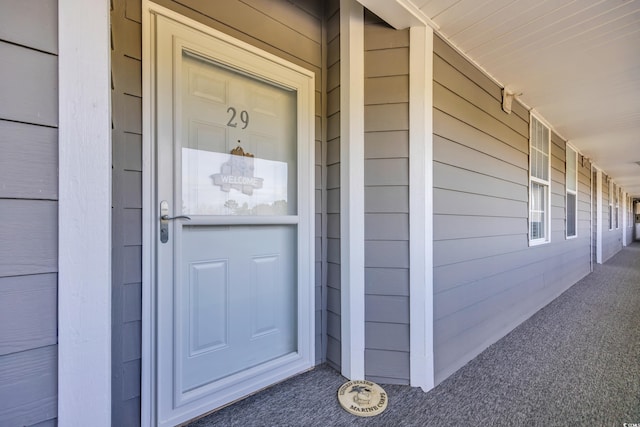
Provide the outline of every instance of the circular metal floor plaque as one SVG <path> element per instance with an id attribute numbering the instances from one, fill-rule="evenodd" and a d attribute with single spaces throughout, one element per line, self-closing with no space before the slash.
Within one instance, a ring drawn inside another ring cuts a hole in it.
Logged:
<path id="1" fill-rule="evenodd" d="M 363 417 L 371 417 L 380 414 L 386 409 L 388 401 L 386 392 L 378 384 L 364 380 L 356 380 L 347 382 L 340 387 L 338 391 L 338 399 L 341 406 L 348 412 L 355 415 Z"/>

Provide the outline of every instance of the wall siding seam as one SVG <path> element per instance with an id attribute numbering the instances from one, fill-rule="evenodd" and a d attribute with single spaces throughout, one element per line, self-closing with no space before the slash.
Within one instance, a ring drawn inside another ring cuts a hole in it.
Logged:
<path id="1" fill-rule="evenodd" d="M 474 152 L 481 157 L 486 157 L 495 161 L 501 162 L 505 165 L 518 169 L 525 173 L 527 169 L 521 166 L 504 160 L 500 158 L 469 147 L 456 141 L 450 140 L 438 135 L 435 135 L 444 140 L 456 145 L 466 151 L 470 151 L 472 155 Z M 434 158 L 433 162 L 454 167 L 454 168 L 475 173 L 508 182 L 511 182 L 515 184 L 520 184 L 516 181 L 511 181 L 496 175 L 492 175 L 482 172 L 477 169 L 471 169 L 448 161 L 444 157 L 446 156 L 438 156 L 438 154 L 434 154 Z M 435 138 L 436 145 L 439 145 Z M 434 151 L 438 151 L 437 147 Z M 458 160 L 457 158 L 453 160 Z"/>
<path id="2" fill-rule="evenodd" d="M 528 130 L 528 123 L 519 117 L 517 116 L 511 116 L 503 117 L 504 113 L 501 108 L 501 102 L 496 101 L 494 105 L 495 109 L 488 109 L 480 103 L 465 96 L 465 92 L 460 89 L 455 89 L 443 81 L 435 80 L 433 81 L 465 100 L 471 105 L 482 111 L 488 115 L 494 120 L 509 128 L 515 132 L 525 137 Z M 527 130 L 519 130 L 516 126 L 512 117 L 515 117 L 521 121 L 523 126 L 527 126 Z M 495 99 L 491 96 L 492 103 Z"/>
<path id="3" fill-rule="evenodd" d="M 434 319 L 434 320 L 438 322 L 450 319 L 456 317 L 474 307 L 478 307 L 484 303 L 507 293 L 518 289 L 526 285 L 533 277 L 526 277 L 515 283 L 510 284 L 504 287 L 498 287 L 497 290 L 480 299 L 475 299 L 470 303 L 466 305 L 462 305 L 457 309 Z M 472 322 L 468 327 L 462 329 L 458 329 L 458 334 L 450 336 L 449 340 L 441 341 L 440 343 L 448 342 L 450 340 L 454 340 L 456 336 L 477 327 L 483 322 Z M 490 320 L 493 318 L 491 313 L 486 313 L 484 320 Z M 545 271 L 536 276 L 544 280 Z M 583 255 L 572 260 L 569 260 L 570 262 L 577 261 L 583 257 Z M 439 292 L 435 295 L 441 295 L 447 292 Z M 568 269 L 567 275 L 572 273 L 572 270 Z M 577 270 L 577 267 L 571 267 Z"/>
<path id="4" fill-rule="evenodd" d="M 434 185 L 433 189 L 438 189 L 443 191 L 455 193 L 475 195 L 490 199 L 503 200 L 515 202 L 520 203 L 527 203 L 527 200 L 521 200 L 504 197 L 501 197 L 484 194 L 476 193 L 468 191 L 456 190 L 445 188 Z M 471 216 L 485 216 L 483 215 L 468 215 Z M 514 217 L 509 215 L 508 217 Z M 448 214 L 451 215 L 453 214 Z"/>
<path id="5" fill-rule="evenodd" d="M 555 260 L 563 252 L 557 253 L 553 252 L 548 256 L 537 259 L 531 263 L 518 265 L 512 268 L 501 270 L 495 273 L 487 275 L 475 277 L 471 280 L 463 281 L 453 286 L 448 286 L 443 289 L 436 289 L 433 294 L 440 294 L 444 292 L 448 292 L 450 290 L 469 285 L 477 281 L 483 280 L 487 280 L 492 278 L 496 278 L 503 274 L 513 273 L 523 269 L 531 267 L 532 265 L 539 264 L 542 266 L 550 260 Z M 471 259 L 444 265 L 438 266 L 434 269 L 441 267 L 449 267 L 453 265 L 465 264 L 472 261 L 476 262 L 484 259 L 488 260 L 501 258 L 503 254 L 497 254 L 485 258 Z M 526 252 L 530 252 L 528 247 L 522 250 L 509 252 L 509 254 L 525 254 L 526 258 Z"/>
<path id="6" fill-rule="evenodd" d="M 473 169 L 463 167 L 441 160 L 434 160 L 433 163 L 437 163 L 443 165 L 449 166 L 457 169 L 492 178 L 507 183 L 516 185 L 520 187 L 525 187 L 529 188 L 527 184 L 523 184 L 496 176 Z M 509 162 L 503 162 L 520 169 L 524 169 L 517 165 Z M 497 160 L 502 160 L 496 157 L 488 156 Z"/>
<path id="7" fill-rule="evenodd" d="M 466 73 L 449 60 L 442 54 L 434 50 L 434 56 L 438 58 L 455 70 L 461 75 L 480 89 L 488 95 L 492 99 L 499 102 L 501 105 L 502 100 L 494 95 L 490 92 L 483 86 L 473 79 L 473 77 Z M 434 72 L 434 81 L 438 81 L 437 77 Z M 469 63 L 474 69 L 476 69 L 474 65 Z M 462 57 L 460 58 L 466 61 L 466 59 Z M 451 52 L 457 54 L 457 52 Z M 495 84 L 492 81 L 491 84 Z M 518 118 L 522 118 L 519 115 Z"/>
<path id="8" fill-rule="evenodd" d="M 481 85 L 480 86 L 495 99 L 501 102 L 500 87 L 493 78 L 488 76 L 483 70 L 478 69 L 476 65 L 467 58 L 462 55 L 436 34 L 434 38 L 434 55 L 440 58 L 476 83 L 476 79 L 484 81 L 487 87 L 493 87 L 498 89 L 494 95 Z M 526 122 L 529 123 L 529 108 L 523 104 L 520 100 L 516 99 L 513 105 L 512 110 L 516 115 Z M 464 72 L 461 67 L 458 67 L 453 63 L 454 59 L 459 63 L 474 72 Z M 447 60 L 448 56 L 452 60 Z M 475 78 L 470 74 L 475 74 Z"/>
<path id="9" fill-rule="evenodd" d="M 58 129 L 58 126 L 52 125 L 43 124 L 24 121 L 13 119 L 8 118 L 0 117 L 0 121 L 8 122 L 26 125 L 32 126 L 36 126 L 51 129 Z"/>
<path id="10" fill-rule="evenodd" d="M 276 19 L 275 15 L 271 15 L 267 14 L 264 10 L 258 8 L 246 1 L 240 0 L 240 2 L 255 10 L 261 14 L 265 19 L 269 19 L 279 23 L 284 27 L 288 28 L 306 39 L 314 43 L 321 44 L 312 38 L 301 32 L 297 29 L 289 25 L 286 20 Z M 314 17 L 312 18 L 317 18 L 304 9 L 297 7 L 297 5 L 292 3 L 291 6 L 295 7 L 304 13 Z M 318 23 L 320 22 L 320 19 L 317 19 Z M 320 34 L 319 37 L 323 37 Z"/>
<path id="11" fill-rule="evenodd" d="M 447 111 L 447 108 L 452 109 L 453 104 L 447 105 L 447 103 L 437 103 L 437 96 L 434 101 L 434 111 L 438 111 L 439 113 L 450 117 L 456 120 L 459 126 L 461 124 L 484 134 L 499 142 L 520 152 L 528 155 L 528 151 L 524 149 L 524 141 L 528 142 L 528 137 L 519 133 L 515 130 L 501 122 L 498 122 L 500 131 L 492 133 L 476 125 L 482 125 L 486 127 L 488 123 L 494 123 L 494 118 L 489 113 L 469 102 L 463 97 L 449 90 L 445 87 L 441 86 L 456 97 L 455 103 L 457 108 L 461 106 L 471 108 L 471 113 L 479 113 L 479 117 L 473 117 L 478 114 L 472 114 L 462 111 Z M 439 136 L 443 138 L 451 140 L 446 134 L 442 134 L 438 131 L 434 129 L 434 136 Z M 520 140 L 522 149 L 513 141 Z M 437 128 L 437 118 L 434 118 L 434 128 Z"/>
<path id="12" fill-rule="evenodd" d="M 434 111 L 438 110 L 437 111 L 442 114 L 452 118 L 460 123 L 486 135 L 507 147 L 513 148 L 519 152 L 524 154 L 529 155 L 528 149 L 526 150 L 518 148 L 501 139 L 497 136 L 487 132 L 482 129 L 475 126 L 467 122 L 461 117 L 450 113 L 440 108 L 436 105 L 434 99 Z M 434 136 L 439 136 L 445 139 L 447 139 L 453 142 L 458 142 L 447 138 L 447 135 L 441 134 L 435 131 L 434 132 Z"/>
<path id="13" fill-rule="evenodd" d="M 5 39 L 0 39 L 0 43 L 3 43 L 14 46 L 30 50 L 31 51 L 40 53 L 55 57 L 59 57 L 58 53 L 55 53 L 44 50 L 34 47 Z"/>
<path id="14" fill-rule="evenodd" d="M 500 215 L 483 215 L 469 214 L 449 213 L 435 213 L 434 216 L 443 216 L 458 217 L 481 218 L 505 218 L 522 219 L 526 219 L 529 217 L 526 215 L 522 216 Z M 446 240 L 448 239 L 443 239 Z"/>

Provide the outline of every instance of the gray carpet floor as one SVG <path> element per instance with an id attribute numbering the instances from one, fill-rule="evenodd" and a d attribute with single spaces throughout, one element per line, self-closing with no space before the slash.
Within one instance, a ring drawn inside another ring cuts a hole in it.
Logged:
<path id="1" fill-rule="evenodd" d="M 360 418 L 343 411 L 337 401 L 336 392 L 345 379 L 333 369 L 323 365 L 191 423 L 189 427 L 223 426 L 526 426 L 622 426 L 626 423 L 640 423 L 640 244 L 635 244 L 624 249 L 503 338 L 428 393 L 408 386 L 383 385 L 388 394 L 389 406 L 384 413 L 373 418 Z"/>

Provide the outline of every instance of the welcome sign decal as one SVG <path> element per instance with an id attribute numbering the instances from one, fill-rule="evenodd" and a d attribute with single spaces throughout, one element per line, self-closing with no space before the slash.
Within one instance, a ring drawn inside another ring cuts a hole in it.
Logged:
<path id="1" fill-rule="evenodd" d="M 253 154 L 246 152 L 239 146 L 232 150 L 229 160 L 221 165 L 221 172 L 211 175 L 214 185 L 220 186 L 221 191 L 229 192 L 233 188 L 247 195 L 252 195 L 255 190 L 263 187 L 263 179 L 254 176 L 255 164 Z"/>

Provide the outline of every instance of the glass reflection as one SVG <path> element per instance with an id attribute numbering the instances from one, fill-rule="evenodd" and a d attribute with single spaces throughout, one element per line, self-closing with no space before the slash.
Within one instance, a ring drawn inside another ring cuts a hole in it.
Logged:
<path id="1" fill-rule="evenodd" d="M 223 153 L 182 147 L 182 168 L 183 176 L 182 183 L 183 213 L 189 215 L 289 215 L 288 202 L 288 166 L 286 162 L 256 158 L 238 147 L 230 153 Z"/>

